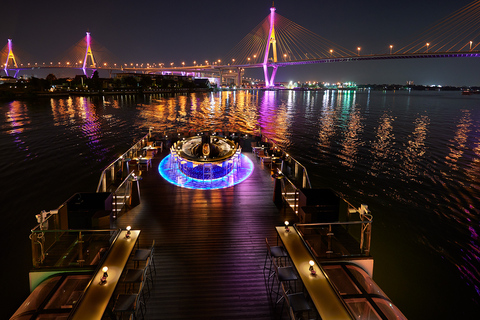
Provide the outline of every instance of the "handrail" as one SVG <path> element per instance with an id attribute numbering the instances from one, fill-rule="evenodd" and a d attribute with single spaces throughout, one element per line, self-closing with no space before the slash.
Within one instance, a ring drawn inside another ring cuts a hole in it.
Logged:
<path id="1" fill-rule="evenodd" d="M 303 173 L 302 186 L 301 188 L 312 188 L 306 167 L 303 165 L 289 154 L 279 147 L 278 146 L 274 141 L 274 140 L 269 137 L 265 135 L 262 135 L 262 140 L 271 144 L 273 145 L 271 146 L 277 149 L 281 152 L 283 157 L 281 158 L 289 159 L 295 163 L 295 164 L 301 168 Z M 298 187 L 295 188 L 299 189 Z"/>
<path id="2" fill-rule="evenodd" d="M 126 204 L 126 199 L 127 195 L 131 196 L 131 192 L 132 188 L 131 185 L 132 181 L 135 181 L 136 179 L 135 171 L 131 171 L 128 175 L 121 183 L 113 193 L 114 203 L 113 202 L 114 210 L 114 218 L 116 218 Z M 124 189 L 123 193 L 124 199 L 123 205 L 122 208 L 118 208 L 118 197 L 120 193 L 121 189 Z"/>
<path id="3" fill-rule="evenodd" d="M 111 163 L 107 166 L 105 168 L 102 172 L 97 186 L 96 192 L 106 192 L 106 177 L 108 170 L 112 170 L 117 164 L 125 159 L 129 159 L 129 156 L 135 155 L 136 157 L 138 151 L 142 149 L 151 136 L 152 130 L 154 128 L 149 128 L 149 132 L 139 140 L 131 147 L 118 158 Z"/>
<path id="4" fill-rule="evenodd" d="M 293 225 L 300 227 L 320 226 L 337 225 L 349 225 L 366 224 L 370 224 L 374 222 L 370 220 L 366 221 L 353 221 L 337 222 L 317 223 L 311 223 L 305 224 L 307 223 L 301 224 L 302 223 L 295 224 Z"/>
<path id="5" fill-rule="evenodd" d="M 31 232 L 34 233 L 46 233 L 65 232 L 71 232 L 69 233 L 78 232 L 96 233 L 105 232 L 109 232 L 118 230 L 116 229 L 65 229 L 45 230 L 33 230 L 32 228 Z"/>
<path id="6" fill-rule="evenodd" d="M 369 256 L 371 243 L 370 242 L 371 238 L 370 238 L 373 219 L 370 214 L 364 214 L 360 213 L 360 220 L 354 221 L 339 221 L 319 223 L 298 223 L 294 224 L 295 229 L 299 231 L 299 228 L 325 228 L 327 227 L 329 231 L 326 235 L 330 237 L 333 235 L 332 230 L 332 226 L 336 225 L 339 226 L 351 226 L 358 225 L 360 226 L 359 233 L 359 239 L 357 239 L 359 245 L 360 253 L 354 254 L 350 253 L 350 256 Z M 309 247 L 309 246 L 303 236 L 301 234 L 301 237 L 306 246 Z M 349 234 L 353 236 L 354 234 L 350 232 L 350 228 L 345 227 Z M 329 240 L 329 247 L 331 246 L 330 239 Z M 326 253 L 329 254 L 328 250 Z"/>

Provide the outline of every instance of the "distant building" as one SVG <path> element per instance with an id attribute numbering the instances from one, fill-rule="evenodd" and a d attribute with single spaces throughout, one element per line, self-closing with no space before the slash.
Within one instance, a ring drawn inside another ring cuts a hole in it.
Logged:
<path id="1" fill-rule="evenodd" d="M 414 85 L 414 81 L 412 81 L 410 80 L 405 83 L 409 86 L 413 86 Z"/>
<path id="2" fill-rule="evenodd" d="M 5 76 L 4 77 L 0 77 L 0 84 L 7 83 L 16 83 L 17 81 L 18 80 L 13 77 Z"/>

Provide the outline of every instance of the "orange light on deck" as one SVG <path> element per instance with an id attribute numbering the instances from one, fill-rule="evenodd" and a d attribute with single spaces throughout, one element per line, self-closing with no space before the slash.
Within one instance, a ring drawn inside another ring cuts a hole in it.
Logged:
<path id="1" fill-rule="evenodd" d="M 102 269 L 103 273 L 104 272 L 102 277 L 100 281 L 100 284 L 104 285 L 105 283 L 106 285 L 108 275 L 107 270 L 108 272 L 108 267 L 106 266 L 105 265 Z"/>
<path id="2" fill-rule="evenodd" d="M 310 267 L 309 268 L 310 273 L 313 275 L 317 274 L 316 273 L 315 269 L 314 268 L 315 263 L 313 262 L 315 261 L 311 260 L 309 262 Z"/>

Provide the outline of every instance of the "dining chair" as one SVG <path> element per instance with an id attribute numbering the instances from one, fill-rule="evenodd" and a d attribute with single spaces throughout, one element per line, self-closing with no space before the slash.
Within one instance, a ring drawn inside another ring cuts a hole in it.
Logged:
<path id="1" fill-rule="evenodd" d="M 264 269 L 263 267 L 264 273 L 267 268 L 267 261 L 269 261 L 269 268 L 268 266 L 269 273 L 269 277 L 273 276 L 272 275 L 273 270 L 272 265 L 272 260 L 274 259 L 278 260 L 285 259 L 289 256 L 287 252 L 283 246 L 270 246 L 269 241 L 268 243 L 268 238 L 265 238 L 266 248 L 267 249 L 264 264 Z M 282 265 L 281 262 L 280 260 L 280 265 Z"/>
<path id="2" fill-rule="evenodd" d="M 150 286 L 149 281 L 153 285 L 153 279 L 148 271 L 151 262 L 151 258 L 149 257 L 146 262 L 145 266 L 142 268 L 135 268 L 127 269 L 123 278 L 122 282 L 125 286 L 125 293 L 134 291 L 136 284 L 141 285 L 142 283 L 146 284 L 146 289 L 144 288 L 147 292 L 148 297 L 150 294 Z"/>
<path id="3" fill-rule="evenodd" d="M 146 307 L 144 294 L 143 293 L 144 285 L 142 282 L 137 293 L 132 293 L 118 294 L 115 301 L 113 309 L 113 313 L 120 316 L 122 320 L 124 315 L 128 315 L 128 319 L 131 319 L 133 317 L 134 320 L 138 319 L 138 311 L 141 315 L 141 319 L 145 319 L 144 318 L 146 311 Z"/>
<path id="4" fill-rule="evenodd" d="M 141 170 L 145 165 L 147 172 L 150 165 L 150 160 L 145 158 L 140 158 L 138 161 L 138 170 Z"/>
<path id="5" fill-rule="evenodd" d="M 290 282 L 294 281 L 293 282 L 295 287 L 296 292 L 296 281 L 299 279 L 293 267 L 291 266 L 279 267 L 275 259 L 274 258 L 273 263 L 275 273 L 275 277 L 278 283 L 277 291 L 273 291 L 274 281 L 272 281 L 270 292 L 270 296 L 273 292 L 276 294 L 275 299 L 276 300 L 275 305 L 279 303 L 283 298 L 282 294 L 280 290 L 282 285 L 286 283 L 288 284 L 289 288 L 291 287 Z M 290 290 L 288 288 L 287 292 Z"/>
<path id="6" fill-rule="evenodd" d="M 309 303 L 303 292 L 289 293 L 288 292 L 283 283 L 281 285 L 282 294 L 284 302 L 283 302 L 280 315 L 282 316 L 285 303 L 287 304 L 288 312 L 292 320 L 299 319 L 304 319 L 303 313 L 307 312 L 307 318 L 305 319 L 310 319 L 310 311 L 312 308 Z"/>
<path id="7" fill-rule="evenodd" d="M 151 247 L 138 249 L 134 252 L 132 258 L 130 259 L 134 262 L 136 269 L 138 266 L 139 262 L 146 262 L 149 258 L 151 259 L 150 264 L 153 265 L 155 275 L 156 273 L 156 268 L 154 258 L 154 256 L 155 240 L 153 240 Z M 149 265 L 149 271 L 151 276 L 151 268 Z"/>

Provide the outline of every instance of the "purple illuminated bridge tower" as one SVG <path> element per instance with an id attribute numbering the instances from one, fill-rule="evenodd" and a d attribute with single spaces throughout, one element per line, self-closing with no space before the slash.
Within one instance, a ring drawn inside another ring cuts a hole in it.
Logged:
<path id="1" fill-rule="evenodd" d="M 91 47 L 91 41 L 90 32 L 86 32 L 86 50 L 82 68 L 83 71 L 85 76 L 89 76 L 87 74 L 87 69 L 92 70 L 92 76 L 97 67 L 96 61 L 95 61 Z M 90 65 L 88 64 L 89 57 L 90 59 Z"/>
<path id="2" fill-rule="evenodd" d="M 15 77 L 16 78 L 19 72 L 18 66 L 16 61 L 15 56 L 13 52 L 12 45 L 12 39 L 8 39 L 8 53 L 4 68 L 4 70 L 7 76 L 9 76 L 8 69 L 9 71 L 9 64 L 11 61 L 12 67 L 11 69 L 15 69 L 16 71 L 14 78 Z"/>
<path id="3" fill-rule="evenodd" d="M 275 64 L 277 61 L 277 53 L 275 33 L 274 23 L 275 19 L 275 8 L 273 5 L 270 9 L 271 13 L 270 14 L 270 27 L 268 36 L 269 40 L 266 47 L 263 65 L 265 80 L 265 87 L 273 87 L 274 85 L 275 76 L 277 71 L 278 66 L 273 66 L 273 70 L 270 78 L 268 72 L 268 68 L 269 56 L 270 46 L 272 47 L 273 55 L 272 59 Z"/>

